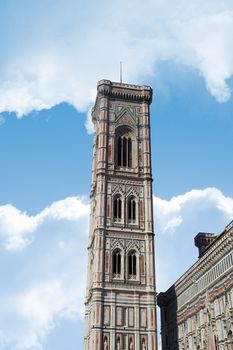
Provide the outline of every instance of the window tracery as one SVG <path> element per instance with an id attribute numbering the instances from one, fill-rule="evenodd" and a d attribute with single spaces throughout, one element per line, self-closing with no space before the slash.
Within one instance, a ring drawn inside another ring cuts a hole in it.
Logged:
<path id="1" fill-rule="evenodd" d="M 142 350 L 146 350 L 146 342 L 144 338 L 142 340 Z"/>
<path id="2" fill-rule="evenodd" d="M 128 201 L 128 222 L 132 224 L 135 223 L 136 223 L 136 201 L 134 197 L 131 197 Z"/>
<path id="3" fill-rule="evenodd" d="M 117 341 L 117 350 L 120 350 L 121 348 L 120 339 L 118 336 Z"/>
<path id="4" fill-rule="evenodd" d="M 137 273 L 137 260 L 136 253 L 137 252 L 133 251 L 129 253 L 128 258 L 128 271 L 129 279 L 136 279 Z"/>
<path id="5" fill-rule="evenodd" d="M 131 337 L 129 343 L 129 348 L 130 350 L 134 350 L 133 340 Z"/>
<path id="6" fill-rule="evenodd" d="M 104 339 L 104 350 L 109 350 L 108 343 L 108 339 L 106 336 Z"/>
<path id="7" fill-rule="evenodd" d="M 117 146 L 117 165 L 123 167 L 127 167 L 131 168 L 132 166 L 132 140 L 130 136 L 126 135 L 123 135 L 118 137 Z"/>
<path id="8" fill-rule="evenodd" d="M 121 222 L 122 216 L 122 201 L 120 196 L 119 195 L 115 197 L 113 203 L 113 217 L 115 222 Z"/>
<path id="9" fill-rule="evenodd" d="M 121 276 L 121 254 L 120 250 L 116 250 L 113 254 L 113 271 L 112 269 L 113 274 L 113 278 L 120 278 Z"/>

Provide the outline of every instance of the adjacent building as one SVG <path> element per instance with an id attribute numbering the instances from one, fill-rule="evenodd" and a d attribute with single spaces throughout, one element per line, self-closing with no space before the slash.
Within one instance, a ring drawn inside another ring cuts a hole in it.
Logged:
<path id="1" fill-rule="evenodd" d="M 195 238 L 195 244 L 199 250 L 199 260 L 164 293 L 158 294 L 158 304 L 161 309 L 161 321 L 162 349 L 165 350 L 185 349 L 190 350 L 233 350 L 233 220 L 224 230 L 222 233 L 216 236 L 211 233 L 199 233 Z"/>
<path id="2" fill-rule="evenodd" d="M 85 328 L 85 350 L 153 350 L 157 350 L 156 325 L 156 308 L 154 242 L 152 192 L 151 149 L 150 140 L 150 104 L 152 100 L 152 89 L 147 86 L 131 85 L 103 80 L 98 83 L 96 102 L 92 112 L 92 118 L 94 125 L 94 134 L 91 203 L 90 228 L 88 247 L 88 271 L 86 301 Z"/>

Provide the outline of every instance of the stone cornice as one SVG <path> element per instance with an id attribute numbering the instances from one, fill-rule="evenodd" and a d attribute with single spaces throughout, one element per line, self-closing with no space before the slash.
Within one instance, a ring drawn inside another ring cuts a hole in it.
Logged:
<path id="1" fill-rule="evenodd" d="M 232 250 L 233 242 L 233 221 L 227 225 L 225 229 L 216 239 L 211 245 L 202 257 L 187 270 L 165 293 L 160 293 L 159 298 L 159 304 L 161 301 L 161 307 L 163 303 L 168 303 L 175 298 L 177 298 L 191 286 L 215 264 L 228 253 Z"/>
<path id="2" fill-rule="evenodd" d="M 139 102 L 145 102 L 149 104 L 151 103 L 152 99 L 153 91 L 151 87 L 149 86 L 144 86 L 128 84 L 122 83 L 112 82 L 108 80 L 102 80 L 98 82 L 97 87 L 97 99 L 98 101 L 98 97 L 105 96 L 112 98 L 122 99 L 127 100 L 131 100 Z"/>
<path id="3" fill-rule="evenodd" d="M 180 294 L 194 282 L 210 268 L 213 264 L 219 260 L 228 252 L 232 249 L 233 235 L 233 227 L 230 227 L 230 223 L 226 228 L 217 238 L 211 245 L 202 257 L 193 265 L 175 282 L 175 287 L 178 296 Z M 227 231 L 228 226 L 231 228 Z"/>
<path id="4" fill-rule="evenodd" d="M 185 306 L 178 310 L 177 320 L 178 324 L 182 323 L 184 320 L 190 317 L 195 314 L 201 309 L 205 307 L 207 302 L 213 302 L 213 300 L 221 295 L 223 295 L 225 291 L 229 290 L 233 285 L 233 274 L 231 273 L 228 277 L 224 276 L 219 280 L 218 285 L 214 284 L 210 290 L 209 289 L 207 294 L 202 292 L 196 295 L 194 299 L 193 299 L 191 303 L 185 305 Z"/>

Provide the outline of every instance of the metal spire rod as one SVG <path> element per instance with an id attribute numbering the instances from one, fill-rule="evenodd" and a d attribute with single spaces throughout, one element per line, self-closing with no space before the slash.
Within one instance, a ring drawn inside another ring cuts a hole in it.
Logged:
<path id="1" fill-rule="evenodd" d="M 120 83 L 122 83 L 122 61 L 120 61 Z"/>

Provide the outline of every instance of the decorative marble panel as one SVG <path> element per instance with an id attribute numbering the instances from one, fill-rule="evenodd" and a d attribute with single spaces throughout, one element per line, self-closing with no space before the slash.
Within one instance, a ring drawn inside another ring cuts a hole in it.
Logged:
<path id="1" fill-rule="evenodd" d="M 117 307 L 116 310 L 116 322 L 117 326 L 122 326 L 123 324 L 123 312 L 122 307 Z"/>
<path id="2" fill-rule="evenodd" d="M 134 327 L 134 308 L 130 307 L 129 308 L 129 327 Z"/>
<path id="3" fill-rule="evenodd" d="M 104 325 L 110 325 L 110 306 L 104 306 Z"/>
<path id="4" fill-rule="evenodd" d="M 141 308 L 140 311 L 140 326 L 142 327 L 146 327 L 147 325 L 147 310 L 145 308 Z"/>

